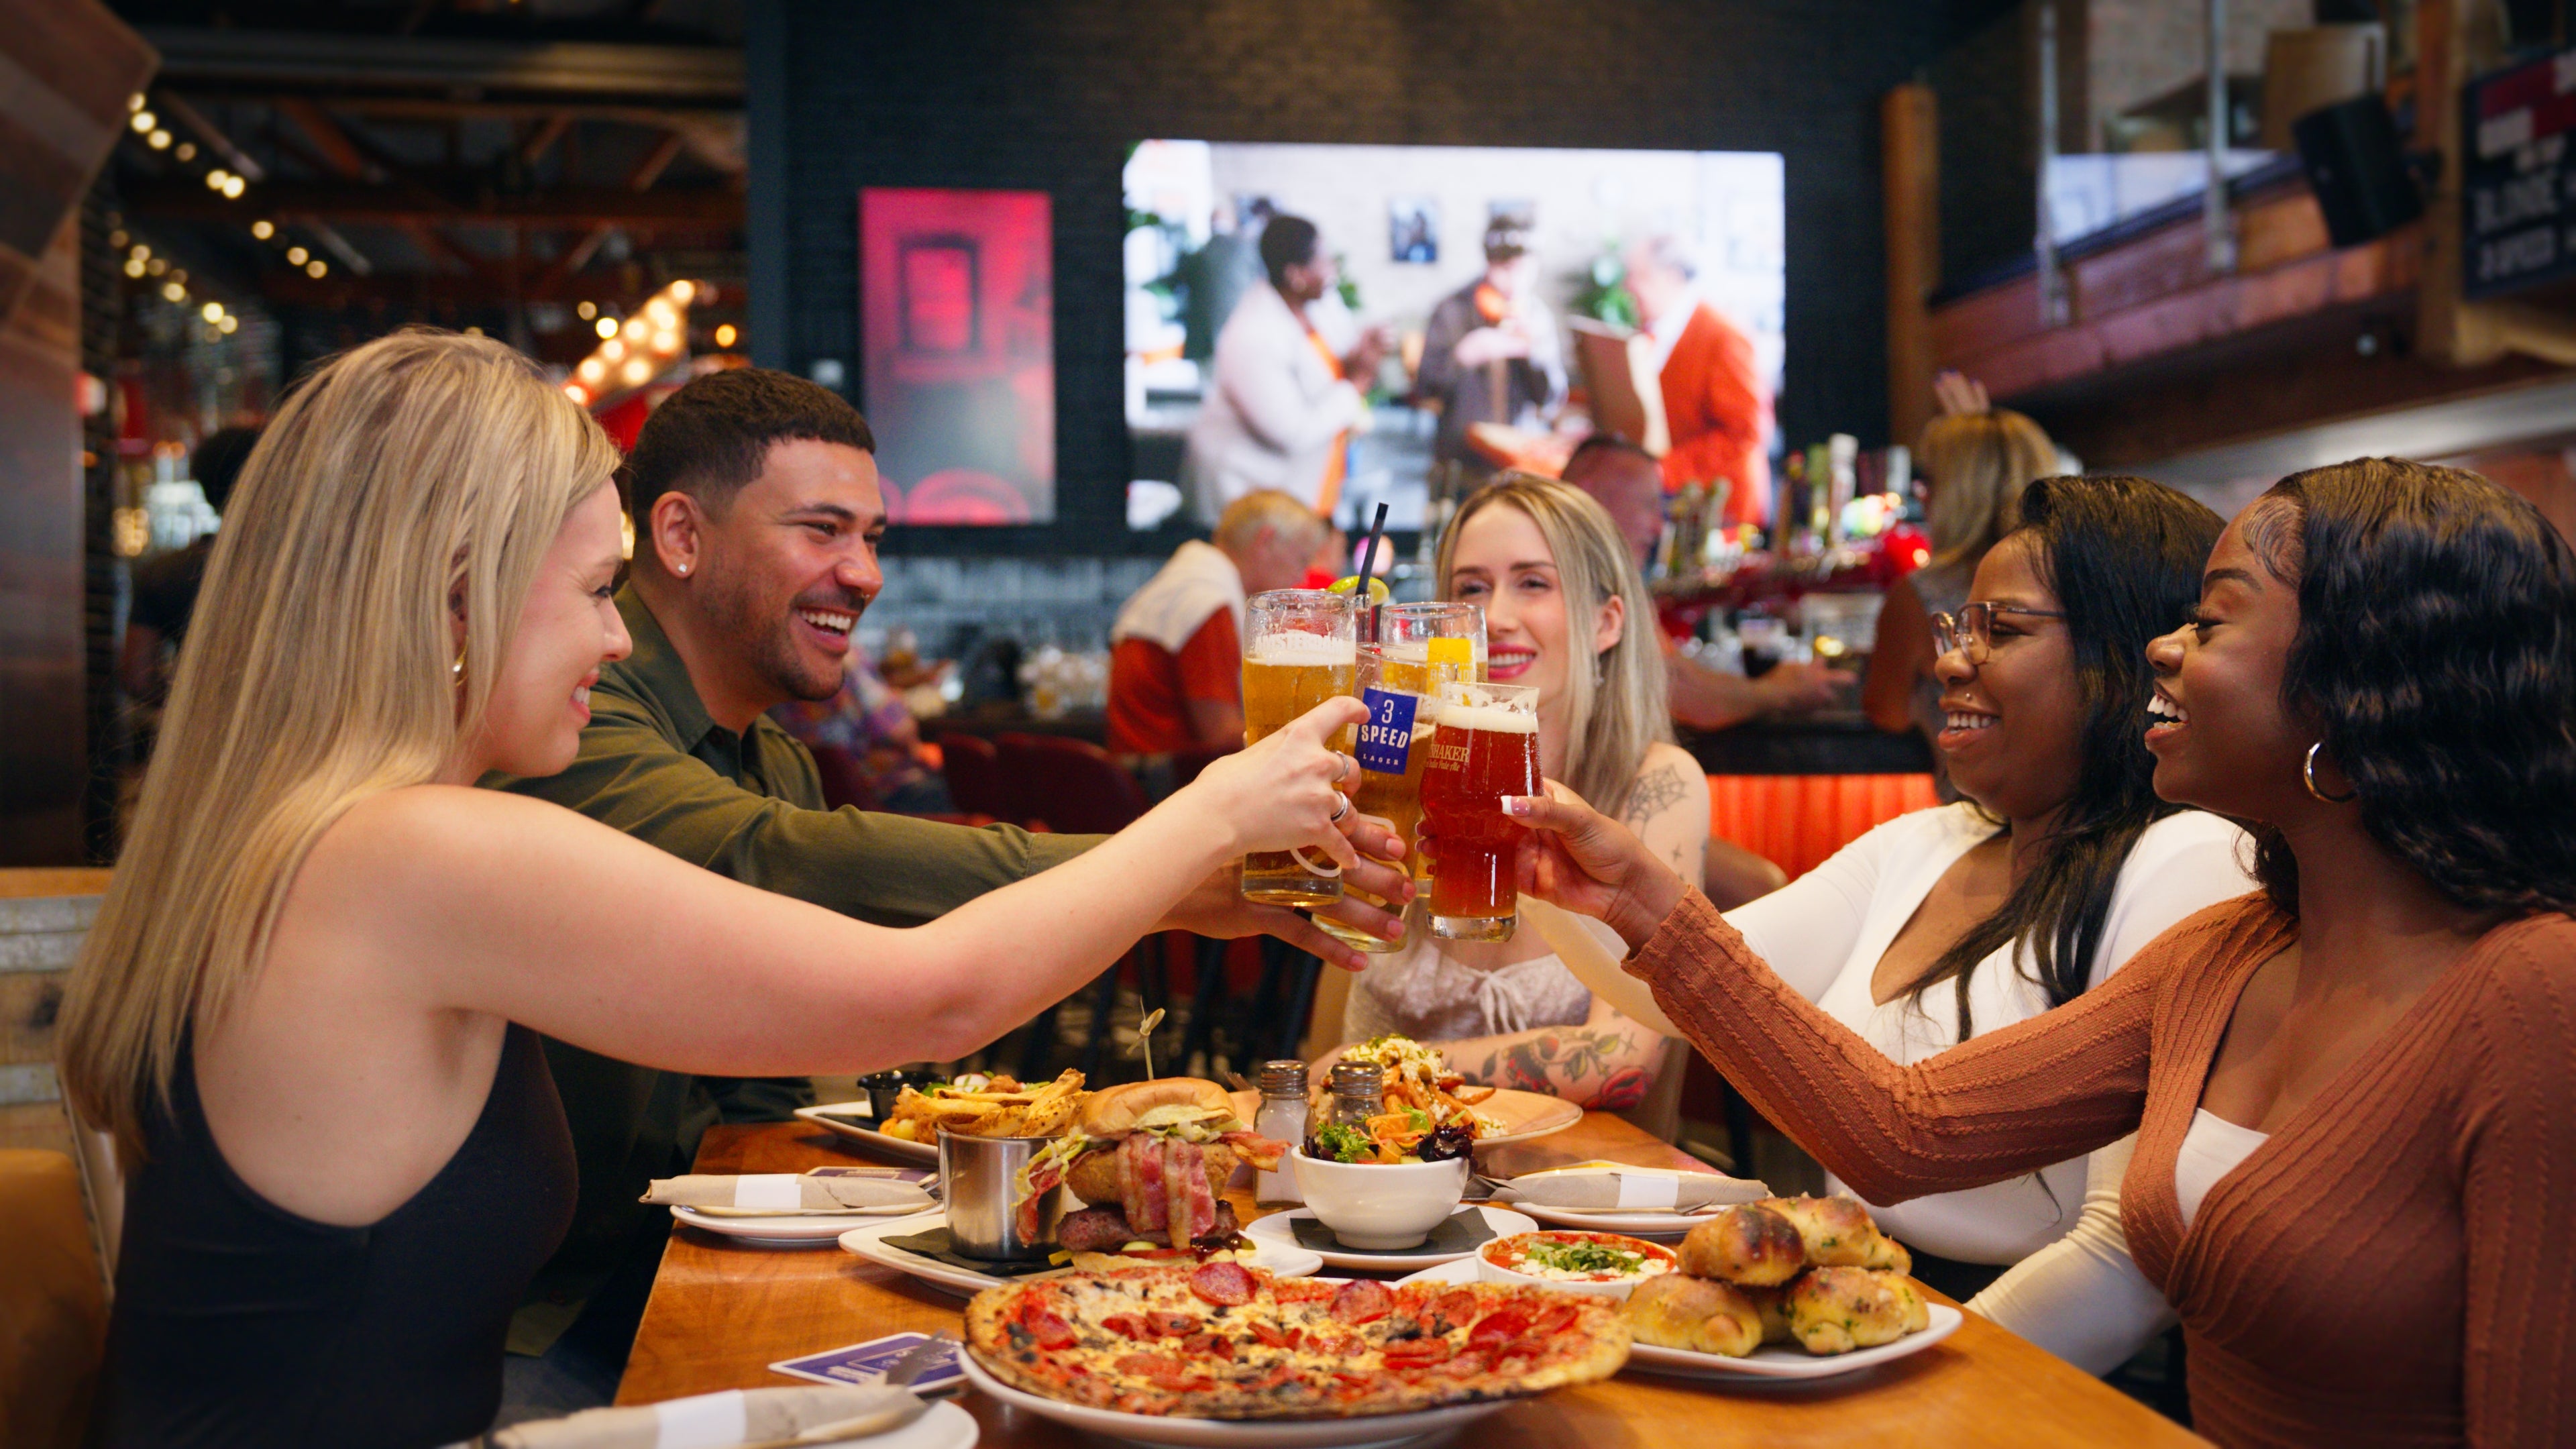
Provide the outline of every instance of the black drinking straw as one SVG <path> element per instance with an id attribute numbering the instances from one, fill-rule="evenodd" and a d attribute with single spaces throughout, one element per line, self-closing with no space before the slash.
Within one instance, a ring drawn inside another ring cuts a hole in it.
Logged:
<path id="1" fill-rule="evenodd" d="M 1362 557 L 1362 563 L 1356 595 L 1359 601 L 1369 610 L 1372 621 L 1376 618 L 1376 606 L 1373 600 L 1373 582 L 1375 555 L 1388 511 L 1388 504 L 1382 500 L 1377 506 Z M 1372 627 L 1372 641 L 1375 632 Z"/>

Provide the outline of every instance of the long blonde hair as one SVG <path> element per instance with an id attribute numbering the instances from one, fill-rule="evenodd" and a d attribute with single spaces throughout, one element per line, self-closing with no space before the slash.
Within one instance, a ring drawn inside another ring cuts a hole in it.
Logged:
<path id="1" fill-rule="evenodd" d="M 1980 414 L 1947 415 L 1931 420 L 1922 435 L 1916 456 L 1931 481 L 1927 526 L 1936 562 L 1976 564 L 1997 541 L 2018 526 L 2020 497 L 2031 481 L 2060 472 L 2056 447 L 2035 421 L 2007 408 Z"/>
<path id="2" fill-rule="evenodd" d="M 1620 637 L 1588 670 L 1569 660 L 1562 781 L 1596 809 L 1613 816 L 1621 815 L 1651 745 L 1673 741 L 1664 661 L 1655 639 L 1656 615 L 1643 578 L 1625 540 L 1602 505 L 1578 487 L 1513 470 L 1467 499 L 1440 539 L 1436 568 L 1442 595 L 1450 598 L 1457 541 L 1469 519 L 1491 506 L 1511 506 L 1532 520 L 1549 547 L 1568 606 L 1569 634 L 1578 636 L 1585 626 L 1582 610 L 1602 608 L 1613 595 L 1623 600 L 1625 616 Z"/>
<path id="3" fill-rule="evenodd" d="M 492 684 L 539 563 L 572 508 L 610 478 L 619 457 L 599 426 L 520 355 L 496 341 L 419 329 L 377 340 L 328 362 L 288 397 L 246 462 L 215 547 L 131 835 L 66 993 L 60 1031 L 61 1078 L 76 1109 L 139 1156 L 148 1113 L 165 1104 L 185 1033 L 220 1021 L 256 981 L 281 903 L 308 850 L 341 813 L 370 795 L 435 779 L 482 723 Z M 462 604 L 466 641 L 458 676 L 451 600 Z"/>

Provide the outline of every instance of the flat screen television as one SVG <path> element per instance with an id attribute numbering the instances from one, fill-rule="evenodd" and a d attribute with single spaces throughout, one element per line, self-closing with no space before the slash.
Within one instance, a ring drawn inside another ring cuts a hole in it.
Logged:
<path id="1" fill-rule="evenodd" d="M 1687 266 L 1691 291 L 1748 347 L 1765 427 L 1784 359 L 1783 162 L 1776 153 L 1224 143 L 1156 138 L 1136 144 L 1125 165 L 1125 406 L 1134 462 L 1128 502 L 1131 527 L 1154 528 L 1175 516 L 1204 526 L 1247 479 L 1267 479 L 1331 508 L 1344 527 L 1362 527 L 1380 500 L 1397 532 L 1421 528 L 1434 469 L 1472 481 L 1504 456 L 1557 457 L 1602 413 L 1640 432 L 1655 421 L 1619 409 L 1652 392 L 1672 341 L 1644 332 L 1623 269 L 1642 247 Z M 1313 226 L 1332 276 L 1296 316 L 1265 274 L 1262 235 L 1283 216 Z M 1355 418 L 1303 413 L 1371 332 L 1385 349 L 1373 376 L 1349 380 L 1367 396 Z M 1608 377 L 1608 360 L 1634 358 L 1636 371 Z M 1470 420 L 1500 425 L 1470 439 Z"/>

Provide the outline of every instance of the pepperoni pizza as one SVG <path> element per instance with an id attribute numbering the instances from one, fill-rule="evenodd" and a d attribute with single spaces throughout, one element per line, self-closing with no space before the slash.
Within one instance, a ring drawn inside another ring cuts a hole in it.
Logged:
<path id="1" fill-rule="evenodd" d="M 1142 1268 L 1038 1279 L 985 1290 L 966 1313 L 967 1344 L 982 1366 L 1013 1387 L 1066 1402 L 1132 1413 L 1226 1419 L 1315 1418 L 1397 1413 L 1533 1393 L 1606 1379 L 1625 1364 L 1630 1334 L 1611 1299 L 1478 1282 L 1463 1285 L 1285 1280 L 1235 1262 L 1215 1261 L 1195 1267 Z"/>

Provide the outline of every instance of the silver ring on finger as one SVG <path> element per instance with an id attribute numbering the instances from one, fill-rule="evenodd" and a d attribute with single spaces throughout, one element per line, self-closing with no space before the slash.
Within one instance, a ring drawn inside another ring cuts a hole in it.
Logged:
<path id="1" fill-rule="evenodd" d="M 1346 816 L 1350 809 L 1350 799 L 1346 796 L 1337 796 L 1337 808 L 1333 815 L 1329 817 L 1328 823 L 1336 824 Z"/>

